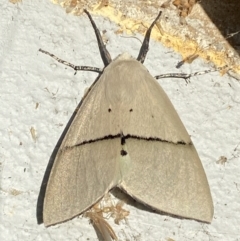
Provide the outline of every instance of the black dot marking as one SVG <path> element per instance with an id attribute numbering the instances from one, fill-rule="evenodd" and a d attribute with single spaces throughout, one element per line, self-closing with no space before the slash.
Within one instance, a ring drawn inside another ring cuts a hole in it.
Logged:
<path id="1" fill-rule="evenodd" d="M 133 110 L 134 109 L 130 109 L 129 112 L 132 112 Z"/>
<path id="2" fill-rule="evenodd" d="M 108 112 L 111 112 L 112 111 L 110 107 L 108 110 Z"/>
<path id="3" fill-rule="evenodd" d="M 126 156 L 128 154 L 125 150 L 121 150 L 120 154 L 122 155 L 120 156 Z"/>
<path id="4" fill-rule="evenodd" d="M 154 118 L 153 114 L 152 117 L 153 118 Z"/>

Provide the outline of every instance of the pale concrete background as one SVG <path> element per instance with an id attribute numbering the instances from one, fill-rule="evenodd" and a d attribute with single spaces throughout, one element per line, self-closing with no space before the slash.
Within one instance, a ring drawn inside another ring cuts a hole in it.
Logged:
<path id="1" fill-rule="evenodd" d="M 41 0 L 37 1 L 27 1 L 14 5 L 6 1 L 0 3 L 0 54 L 1 58 L 0 67 L 0 166 L 1 170 L 0 177 L 0 239 L 4 241 L 13 240 L 51 240 L 97 240 L 96 234 L 88 219 L 80 217 L 65 223 L 47 229 L 42 225 L 37 225 L 36 218 L 36 203 L 42 179 L 50 156 L 54 147 L 73 111 L 83 95 L 85 88 L 90 86 L 96 77 L 94 73 L 79 72 L 75 76 L 73 70 L 57 63 L 52 59 L 38 52 L 40 47 L 74 64 L 103 67 L 96 41 L 92 28 L 87 17 L 83 15 L 79 17 L 68 15 L 62 9 L 48 1 Z M 138 204 L 130 205 L 126 204 L 124 208 L 130 211 L 127 223 L 123 221 L 117 226 L 112 219 L 107 220 L 112 226 L 120 240 L 156 241 L 165 240 L 187 240 L 235 241 L 240 240 L 239 222 L 240 218 L 240 181 L 239 177 L 240 131 L 239 127 L 240 111 L 240 89 L 239 82 L 227 75 L 221 76 L 217 72 L 192 78 L 190 83 L 186 84 L 184 80 L 176 80 L 165 79 L 159 81 L 173 103 L 187 129 L 190 134 L 201 159 L 207 175 L 213 198 L 215 209 L 214 217 L 211 224 L 205 224 L 190 220 L 174 218 L 145 210 Z M 183 59 L 171 50 L 152 40 L 150 44 L 150 49 L 145 64 L 152 75 L 175 72 L 191 73 L 211 68 L 211 66 L 200 59 L 196 59 L 192 64 L 184 64 L 180 70 L 175 68 L 176 64 Z M 124 51 L 137 56 L 141 44 L 138 39 L 114 33 L 119 28 L 106 18 L 93 16 L 101 31 L 106 30 L 107 47 L 113 58 Z M 218 162 L 221 156 L 227 157 L 227 162 Z M 30 128 L 35 134 L 35 140 L 31 134 Z M 142 36 L 137 33 L 136 37 L 142 40 Z"/>

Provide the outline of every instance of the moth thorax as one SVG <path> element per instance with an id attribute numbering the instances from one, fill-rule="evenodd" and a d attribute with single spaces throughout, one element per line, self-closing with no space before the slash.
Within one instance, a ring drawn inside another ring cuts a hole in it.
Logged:
<path id="1" fill-rule="evenodd" d="M 132 60 L 121 60 L 114 62 L 109 66 L 109 67 L 105 73 L 104 77 L 106 78 L 104 82 L 106 83 L 105 89 L 106 97 L 109 102 L 112 106 L 117 105 L 126 105 L 126 107 L 131 105 L 131 104 L 134 100 L 137 93 L 138 88 L 137 88 L 136 84 L 139 80 L 138 81 L 139 76 L 137 75 L 134 67 L 136 67 L 134 61 Z"/>

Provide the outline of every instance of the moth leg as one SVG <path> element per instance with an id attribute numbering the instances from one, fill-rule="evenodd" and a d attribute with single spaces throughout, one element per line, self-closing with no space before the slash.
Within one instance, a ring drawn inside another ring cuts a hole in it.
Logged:
<path id="1" fill-rule="evenodd" d="M 222 70 L 228 66 L 223 66 L 225 67 L 221 67 L 216 69 L 201 71 L 190 74 L 180 73 L 170 73 L 166 74 L 158 75 L 154 77 L 155 79 L 170 78 L 181 78 L 186 79 L 184 80 L 188 83 L 190 78 L 198 75 L 202 75 L 212 72 L 214 72 Z"/>
<path id="2" fill-rule="evenodd" d="M 139 62 L 143 63 L 147 54 L 147 53 L 149 49 L 149 41 L 152 29 L 155 24 L 160 17 L 162 12 L 160 11 L 158 15 L 151 25 L 150 26 L 147 31 L 145 35 L 145 37 L 142 45 L 138 56 L 137 59 Z"/>
<path id="3" fill-rule="evenodd" d="M 53 58 L 60 63 L 72 68 L 76 71 L 90 71 L 100 73 L 102 72 L 102 69 L 96 67 L 86 66 L 77 66 L 70 63 L 61 59 L 54 55 L 44 50 L 40 49 L 39 50 L 39 51 L 47 55 L 48 55 Z M 76 72 L 75 73 L 76 75 Z"/>
<path id="4" fill-rule="evenodd" d="M 111 62 L 112 62 L 111 56 L 110 55 L 103 42 L 102 38 L 98 29 L 89 12 L 85 9 L 84 8 L 84 12 L 87 14 L 90 21 L 94 30 L 97 40 L 100 53 L 102 59 L 105 67 Z"/>

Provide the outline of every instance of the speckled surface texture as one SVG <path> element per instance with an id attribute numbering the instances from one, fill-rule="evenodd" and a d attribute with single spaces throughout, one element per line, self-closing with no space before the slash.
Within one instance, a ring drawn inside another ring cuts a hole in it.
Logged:
<path id="1" fill-rule="evenodd" d="M 40 47 L 73 64 L 103 67 L 93 30 L 86 16 L 67 15 L 62 9 L 48 1 L 27 1 L 14 5 L 6 1 L 0 4 L 1 21 L 0 28 L 0 137 L 0 239 L 4 241 L 21 240 L 27 241 L 78 240 L 98 240 L 95 232 L 88 219 L 80 217 L 46 229 L 43 225 L 37 225 L 36 216 L 36 205 L 42 179 L 50 156 L 56 143 L 76 106 L 83 96 L 85 88 L 89 87 L 96 77 L 95 73 L 78 72 L 75 76 L 73 70 L 57 63 L 48 56 L 37 51 Z M 163 79 L 158 81 L 170 98 L 192 139 L 198 152 L 208 178 L 215 209 L 214 217 L 211 224 L 200 223 L 195 221 L 176 218 L 151 212 L 135 202 L 123 206 L 130 211 L 127 221 L 116 225 L 110 217 L 108 221 L 120 240 L 155 241 L 185 240 L 240 241 L 239 225 L 240 219 L 240 131 L 239 127 L 240 111 L 240 83 L 228 75 L 221 76 L 217 71 L 201 76 L 193 77 L 188 85 L 182 79 Z M 179 72 L 191 73 L 212 68 L 198 57 L 192 64 L 185 64 L 179 69 L 174 68 L 182 58 L 170 49 L 165 48 L 159 43 L 152 40 L 145 65 L 153 76 L 164 73 Z M 125 51 L 136 57 L 141 45 L 138 39 L 114 34 L 118 27 L 103 17 L 93 17 L 101 31 L 106 30 L 107 47 L 113 58 Z M 137 34 L 136 37 L 142 40 L 142 36 Z"/>

